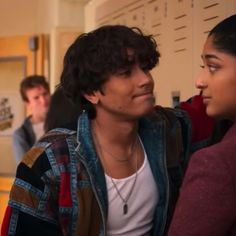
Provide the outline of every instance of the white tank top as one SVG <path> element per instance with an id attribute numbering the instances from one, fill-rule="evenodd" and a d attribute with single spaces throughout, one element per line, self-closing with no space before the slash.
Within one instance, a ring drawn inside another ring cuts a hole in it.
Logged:
<path id="1" fill-rule="evenodd" d="M 128 201 L 128 213 L 124 215 L 123 212 L 123 202 L 117 193 L 116 189 L 115 189 L 110 177 L 106 175 L 106 180 L 108 192 L 108 200 L 109 204 L 108 211 L 107 230 L 106 235 L 109 236 L 145 236 L 149 235 L 153 225 L 153 221 L 154 213 L 158 200 L 158 190 L 150 168 L 149 162 L 148 162 L 146 153 L 144 150 L 144 161 L 142 165 L 138 171 L 137 176 L 136 182 L 132 193 Z M 113 180 L 124 199 L 125 199 L 129 192 L 132 187 L 135 176 L 134 174 L 126 178 L 120 179 L 113 179 Z"/>

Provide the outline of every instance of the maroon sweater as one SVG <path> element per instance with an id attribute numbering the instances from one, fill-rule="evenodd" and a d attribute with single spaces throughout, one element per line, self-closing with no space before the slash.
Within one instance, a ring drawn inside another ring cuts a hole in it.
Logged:
<path id="1" fill-rule="evenodd" d="M 191 158 L 186 174 L 181 190 L 179 199 L 177 204 L 168 235 L 173 236 L 231 236 L 236 235 L 236 124 L 234 124 L 228 131 L 221 142 L 209 147 L 196 152 Z"/>

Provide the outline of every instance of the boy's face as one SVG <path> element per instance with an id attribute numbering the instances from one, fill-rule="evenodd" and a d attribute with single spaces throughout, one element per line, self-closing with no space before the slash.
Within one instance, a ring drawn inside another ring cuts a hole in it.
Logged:
<path id="1" fill-rule="evenodd" d="M 48 90 L 47 90 L 42 86 L 37 86 L 39 87 L 32 88 L 27 90 L 26 93 L 28 100 L 26 103 L 27 106 L 30 110 L 33 116 L 38 117 L 44 118 L 46 115 L 49 107 L 50 101 L 50 94 Z"/>
<path id="2" fill-rule="evenodd" d="M 111 75 L 107 82 L 103 85 L 102 89 L 103 95 L 100 91 L 96 91 L 94 94 L 93 100 L 87 99 L 91 101 L 95 106 L 98 115 L 102 113 L 111 115 L 119 119 L 136 119 L 150 112 L 154 105 L 154 97 L 153 93 L 154 83 L 151 75 L 149 71 L 143 71 L 136 63 L 131 69 L 119 71 L 116 75 Z"/>

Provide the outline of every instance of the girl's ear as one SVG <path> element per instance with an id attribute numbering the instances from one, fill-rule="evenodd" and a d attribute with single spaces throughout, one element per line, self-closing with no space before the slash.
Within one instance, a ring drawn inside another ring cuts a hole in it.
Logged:
<path id="1" fill-rule="evenodd" d="M 97 93 L 99 92 L 94 92 L 90 94 L 84 94 L 83 96 L 90 102 L 95 105 L 98 104 L 99 100 L 99 97 Z"/>

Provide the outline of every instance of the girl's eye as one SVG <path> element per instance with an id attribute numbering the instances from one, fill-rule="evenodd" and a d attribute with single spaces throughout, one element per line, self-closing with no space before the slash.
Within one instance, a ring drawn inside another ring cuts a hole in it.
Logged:
<path id="1" fill-rule="evenodd" d="M 219 67 L 215 65 L 211 64 L 206 64 L 208 65 L 200 65 L 200 66 L 203 70 L 204 68 L 209 69 L 207 70 L 211 73 L 214 73 Z"/>
<path id="2" fill-rule="evenodd" d="M 218 66 L 210 64 L 211 65 L 207 65 L 208 69 L 210 73 L 214 73 L 218 68 Z"/>

